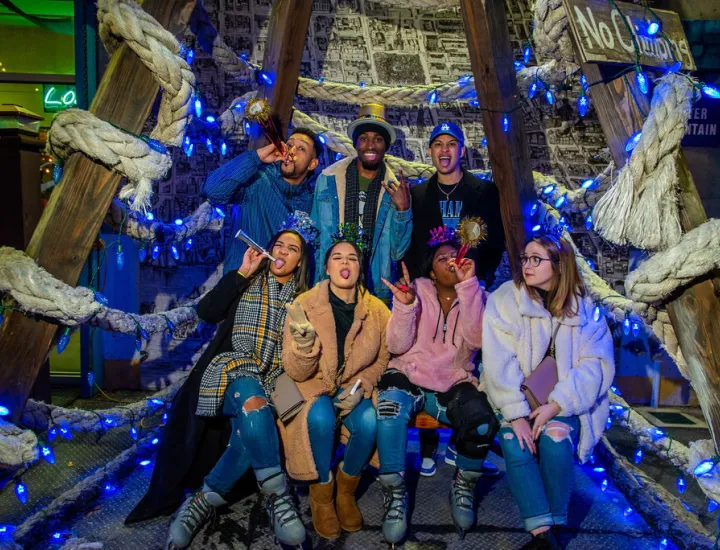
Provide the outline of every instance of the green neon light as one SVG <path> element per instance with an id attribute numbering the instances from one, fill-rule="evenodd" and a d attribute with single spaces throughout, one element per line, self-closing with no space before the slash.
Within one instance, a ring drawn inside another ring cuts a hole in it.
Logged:
<path id="1" fill-rule="evenodd" d="M 68 85 L 60 85 L 56 86 L 46 85 L 44 87 L 45 92 L 44 97 L 44 110 L 47 112 L 56 112 L 77 105 L 77 94 L 74 86 Z"/>

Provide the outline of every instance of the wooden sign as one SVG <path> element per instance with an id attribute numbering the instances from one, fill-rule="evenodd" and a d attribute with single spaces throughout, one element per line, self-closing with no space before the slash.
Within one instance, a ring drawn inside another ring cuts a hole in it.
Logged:
<path id="1" fill-rule="evenodd" d="M 717 100 L 702 97 L 692 108 L 690 118 L 688 122 L 688 130 L 682 142 L 682 146 L 711 147 L 720 147 L 720 105 Z"/>
<path id="2" fill-rule="evenodd" d="M 636 64 L 636 43 L 640 53 L 640 64 L 653 67 L 669 67 L 676 61 L 682 61 L 684 70 L 692 70 L 696 68 L 686 36 L 679 17 L 676 13 L 662 10 L 652 10 L 662 21 L 662 31 L 653 38 L 647 36 L 646 30 L 649 23 L 655 21 L 653 14 L 641 6 L 623 2 L 616 2 L 620 13 L 609 0 L 563 0 L 563 4 L 567 12 L 572 36 L 581 62 Z"/>

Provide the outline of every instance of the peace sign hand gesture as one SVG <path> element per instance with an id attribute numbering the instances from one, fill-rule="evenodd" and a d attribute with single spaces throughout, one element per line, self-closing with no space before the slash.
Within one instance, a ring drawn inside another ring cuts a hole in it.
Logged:
<path id="1" fill-rule="evenodd" d="M 314 328 L 307 318 L 304 311 L 299 303 L 294 302 L 290 304 L 286 304 L 286 308 L 290 317 L 290 321 L 288 325 L 290 332 L 294 339 L 299 349 L 306 351 L 312 349 L 315 339 L 316 333 Z"/>
<path id="2" fill-rule="evenodd" d="M 382 181 L 381 183 L 384 189 L 389 193 L 394 204 L 398 211 L 403 212 L 409 210 L 411 203 L 410 188 L 403 175 L 402 169 L 399 169 L 399 182 L 391 181 L 386 184 Z"/>
<path id="3" fill-rule="evenodd" d="M 409 273 L 405 264 L 401 261 L 401 265 L 403 270 L 403 275 L 395 285 L 389 283 L 386 279 L 382 278 L 382 282 L 389 288 L 395 298 L 404 305 L 410 305 L 414 302 L 416 294 L 412 285 L 411 285 Z"/>

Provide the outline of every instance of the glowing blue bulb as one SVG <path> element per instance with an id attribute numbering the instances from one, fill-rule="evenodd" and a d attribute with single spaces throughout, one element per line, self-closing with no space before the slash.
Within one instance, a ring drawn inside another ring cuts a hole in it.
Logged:
<path id="1" fill-rule="evenodd" d="M 99 292 L 95 292 L 94 297 L 95 300 L 105 306 L 109 305 L 108 304 L 108 300 L 102 293 L 98 291 Z"/>
<path id="2" fill-rule="evenodd" d="M 716 461 L 709 459 L 701 462 L 695 467 L 694 471 L 694 475 L 697 477 L 703 476 L 711 474 L 716 465 Z"/>
<path id="3" fill-rule="evenodd" d="M 362 80 L 359 84 L 360 87 L 362 88 L 366 87 L 366 83 L 363 81 Z"/>
<path id="4" fill-rule="evenodd" d="M 649 81 L 647 75 L 641 71 L 636 72 L 636 81 L 640 90 L 643 94 L 647 95 L 649 91 Z"/>
<path id="5" fill-rule="evenodd" d="M 583 73 L 580 78 L 580 83 L 583 89 L 586 91 L 588 90 L 588 82 L 586 77 Z"/>
<path id="6" fill-rule="evenodd" d="M 607 490 L 608 486 L 608 480 L 604 478 L 601 484 L 601 491 L 603 492 Z"/>
<path id="7" fill-rule="evenodd" d="M 124 266 L 124 253 L 121 248 L 122 247 L 119 247 L 116 253 L 116 264 L 118 268 L 118 270 L 122 270 Z"/>
<path id="8" fill-rule="evenodd" d="M 487 147 L 487 143 L 488 143 L 487 137 L 483 137 L 481 141 L 481 147 Z"/>
<path id="9" fill-rule="evenodd" d="M 530 99 L 534 98 L 537 93 L 539 86 L 538 82 L 535 79 L 531 85 L 529 89 L 528 96 Z"/>
<path id="10" fill-rule="evenodd" d="M 147 255 L 147 251 L 145 247 L 141 246 L 138 250 L 138 257 L 140 262 L 144 262 L 146 259 Z"/>
<path id="11" fill-rule="evenodd" d="M 225 217 L 225 213 L 223 209 L 219 207 L 215 207 L 215 211 L 221 219 Z"/>
<path id="12" fill-rule="evenodd" d="M 596 266 L 593 260 L 589 258 L 587 258 L 586 261 L 588 265 L 592 270 L 596 270 Z"/>
<path id="13" fill-rule="evenodd" d="M 720 90 L 718 90 L 718 88 L 705 84 L 701 87 L 703 92 L 707 97 L 714 99 L 720 99 Z"/>
<path id="14" fill-rule="evenodd" d="M 533 225 L 532 230 L 533 232 L 537 232 L 541 230 L 542 229 L 542 225 L 540 224 L 538 224 L 534 226 Z"/>
<path id="15" fill-rule="evenodd" d="M 321 76 L 317 78 L 318 82 L 324 82 L 324 80 L 325 80 L 323 76 Z"/>
<path id="16" fill-rule="evenodd" d="M 668 541 L 666 538 L 662 538 L 659 543 L 658 550 L 666 550 L 668 545 Z"/>
<path id="17" fill-rule="evenodd" d="M 192 238 L 188 238 L 185 243 L 185 250 L 188 251 L 192 248 L 193 243 L 193 239 Z"/>
<path id="18" fill-rule="evenodd" d="M 577 104 L 578 111 L 580 116 L 584 118 L 587 114 L 589 107 L 589 98 L 583 94 L 579 96 Z"/>
<path id="19" fill-rule="evenodd" d="M 48 439 L 49 441 L 53 441 L 56 438 L 58 429 L 54 427 L 48 431 Z"/>
<path id="20" fill-rule="evenodd" d="M 612 386 L 610 387 L 611 391 L 617 395 L 622 396 L 622 394 L 619 389 L 615 386 Z"/>
<path id="21" fill-rule="evenodd" d="M 477 99 L 473 99 L 468 102 L 469 106 L 474 107 L 479 107 L 479 102 Z"/>
<path id="22" fill-rule="evenodd" d="M 10 410 L 6 407 L 4 406 L 0 406 L 0 416 L 6 416 L 10 414 Z"/>
<path id="23" fill-rule="evenodd" d="M 58 540 L 62 537 L 62 533 L 58 532 L 56 532 L 51 536 L 55 539 Z"/>
<path id="24" fill-rule="evenodd" d="M 430 104 L 434 104 L 437 103 L 438 99 L 438 94 L 437 90 L 435 90 L 430 94 L 429 98 L 429 102 Z"/>
<path id="25" fill-rule="evenodd" d="M 539 202 L 535 201 L 533 204 L 530 211 L 530 215 L 533 216 L 538 212 L 539 208 Z"/>
<path id="26" fill-rule="evenodd" d="M 146 217 L 147 217 L 148 220 L 153 221 L 155 218 L 154 214 L 152 212 L 148 212 Z"/>
<path id="27" fill-rule="evenodd" d="M 139 326 L 137 330 L 140 337 L 148 342 L 150 337 L 148 332 L 141 326 Z"/>
<path id="28" fill-rule="evenodd" d="M 193 49 L 189 49 L 186 56 L 186 62 L 191 65 L 194 59 L 195 53 Z"/>
<path id="29" fill-rule="evenodd" d="M 113 492 L 117 489 L 113 485 L 107 484 L 104 486 L 104 490 L 107 492 Z"/>
<path id="30" fill-rule="evenodd" d="M 652 427 L 647 429 L 650 433 L 653 439 L 653 441 L 664 438 L 665 437 L 665 433 L 661 430 L 660 429 L 655 427 Z"/>
<path id="31" fill-rule="evenodd" d="M 623 330 L 624 335 L 627 336 L 630 334 L 631 328 L 631 322 L 629 318 L 630 317 L 626 317 L 623 322 L 622 324 Z"/>
<path id="32" fill-rule="evenodd" d="M 593 468 L 593 471 L 597 473 L 603 473 L 605 472 L 605 468 L 601 466 Z"/>
<path id="33" fill-rule="evenodd" d="M 561 195 L 555 202 L 554 204 L 555 208 L 559 208 L 565 203 L 566 199 L 566 195 Z"/>
<path id="34" fill-rule="evenodd" d="M 142 344 L 142 339 L 138 336 L 137 338 L 136 336 L 135 344 L 137 351 L 141 351 L 143 343 Z"/>
<path id="35" fill-rule="evenodd" d="M 170 248 L 171 248 L 171 253 L 173 257 L 175 260 L 179 260 L 180 258 L 180 253 L 178 249 L 174 243 Z"/>
<path id="36" fill-rule="evenodd" d="M 654 21 L 650 22 L 647 28 L 647 32 L 648 36 L 655 37 L 661 29 L 661 23 L 658 19 Z"/>
<path id="37" fill-rule="evenodd" d="M 227 153 L 227 146 L 226 142 L 223 141 L 221 144 L 220 148 L 220 152 L 221 156 L 225 156 Z"/>
<path id="38" fill-rule="evenodd" d="M 59 338 L 57 344 L 57 351 L 60 355 L 67 347 L 69 343 L 70 339 L 69 329 L 66 329 L 63 333 Z"/>
<path id="39" fill-rule="evenodd" d="M 584 189 L 588 189 L 594 185 L 595 183 L 595 179 L 588 179 L 584 181 L 581 186 Z"/>
<path id="40" fill-rule="evenodd" d="M 685 477 L 679 476 L 676 481 L 676 485 L 677 489 L 680 494 L 684 493 L 684 492 L 686 488 L 686 482 L 684 478 Z"/>
<path id="41" fill-rule="evenodd" d="M 667 69 L 666 74 L 673 74 L 679 72 L 681 69 L 683 64 L 682 61 L 677 61 L 674 63 Z"/>
<path id="42" fill-rule="evenodd" d="M 273 81 L 272 77 L 263 71 L 260 72 L 260 77 L 266 85 L 271 86 L 272 86 L 273 82 Z"/>
<path id="43" fill-rule="evenodd" d="M 194 144 L 192 143 L 183 149 L 186 155 L 188 158 L 191 157 L 194 151 Z"/>
<path id="44" fill-rule="evenodd" d="M 110 418 L 105 418 L 104 423 L 109 426 L 113 426 L 114 425 L 114 421 Z"/>
<path id="45" fill-rule="evenodd" d="M 458 85 L 464 86 L 470 83 L 471 79 L 472 79 L 472 75 L 466 74 L 461 77 L 458 81 Z"/>
<path id="46" fill-rule="evenodd" d="M 503 131 L 507 133 L 509 129 L 509 125 L 510 125 L 509 119 L 507 115 L 504 115 L 503 118 L 502 123 L 502 127 Z"/>
<path id="47" fill-rule="evenodd" d="M 182 226 L 184 222 L 183 219 L 182 219 L 179 218 L 174 220 L 175 225 L 180 226 Z"/>
<path id="48" fill-rule="evenodd" d="M 326 144 L 326 137 L 323 135 L 322 134 L 318 135 L 318 137 L 319 141 L 323 144 Z"/>
<path id="49" fill-rule="evenodd" d="M 514 62 L 515 70 L 518 71 L 519 71 L 526 67 L 525 66 L 524 64 L 518 61 L 516 61 Z"/>
<path id="50" fill-rule="evenodd" d="M 545 95 L 548 104 L 553 105 L 555 100 L 554 96 L 551 90 L 549 89 L 547 89 Z"/>
<path id="51" fill-rule="evenodd" d="M 343 156 L 340 152 L 336 153 L 335 159 L 336 161 L 342 159 L 343 157 Z"/>
<path id="52" fill-rule="evenodd" d="M 27 502 L 28 497 L 28 493 L 26 485 L 22 481 L 18 480 L 15 486 L 15 490 L 16 496 L 21 503 L 24 504 Z"/>
<path id="53" fill-rule="evenodd" d="M 41 449 L 42 455 L 45 460 L 49 463 L 51 464 L 55 464 L 55 457 L 52 448 L 46 446 L 42 446 Z"/>
<path id="54" fill-rule="evenodd" d="M 606 429 L 610 430 L 609 429 L 613 426 L 612 425 L 613 422 L 611 416 L 610 418 L 609 416 L 606 422 Z"/>
<path id="55" fill-rule="evenodd" d="M 626 152 L 632 151 L 637 145 L 640 141 L 642 136 L 642 132 L 638 131 L 629 138 L 626 144 L 625 148 Z"/>
<path id="56" fill-rule="evenodd" d="M 58 184 L 62 178 L 63 172 L 63 168 L 61 165 L 57 164 L 53 167 L 53 180 L 55 184 Z"/>
<path id="57" fill-rule="evenodd" d="M 634 457 L 634 462 L 635 464 L 639 464 L 642 460 L 644 456 L 644 453 L 642 449 L 638 449 L 635 454 Z"/>
<path id="58" fill-rule="evenodd" d="M 154 398 L 150 400 L 152 404 L 159 405 L 159 406 L 164 405 L 164 401 L 158 398 Z"/>
<path id="59" fill-rule="evenodd" d="M 213 153 L 214 149 L 212 141 L 210 138 L 206 138 L 205 142 L 207 149 L 210 153 Z"/>
<path id="60" fill-rule="evenodd" d="M 139 465 L 144 467 L 148 466 L 151 462 L 151 461 L 146 459 L 140 462 L 139 461 Z"/>
<path id="61" fill-rule="evenodd" d="M 152 249 L 151 255 L 153 260 L 156 260 L 159 256 L 160 250 L 160 246 L 157 244 L 155 244 Z"/>
<path id="62" fill-rule="evenodd" d="M 713 512 L 718 508 L 719 504 L 715 501 L 711 499 L 708 503 L 707 508 L 708 513 L 712 513 Z"/>
<path id="63" fill-rule="evenodd" d="M 166 413 L 165 412 L 162 416 L 162 421 L 163 423 L 167 423 L 168 418 L 168 414 Z"/>
<path id="64" fill-rule="evenodd" d="M 529 44 L 524 48 L 523 53 L 523 59 L 525 63 L 526 64 L 530 62 L 532 54 L 532 50 L 530 45 Z"/>
<path id="65" fill-rule="evenodd" d="M 216 120 L 214 116 L 210 115 L 208 115 L 205 120 L 209 123 L 214 123 Z"/>
<path id="66" fill-rule="evenodd" d="M 151 444 L 156 445 L 159 443 L 159 439 L 158 438 L 154 438 L 151 442 Z"/>
<path id="67" fill-rule="evenodd" d="M 639 335 L 640 331 L 640 327 L 639 323 L 635 322 L 632 323 L 631 331 L 632 335 L 637 338 Z"/>
<path id="68" fill-rule="evenodd" d="M 196 98 L 194 102 L 194 108 L 196 116 L 199 117 L 201 116 L 203 111 L 203 107 L 202 102 L 200 98 Z"/>
<path id="69" fill-rule="evenodd" d="M 130 434 L 133 440 L 137 440 L 139 435 L 138 432 L 138 431 L 133 425 L 130 430 Z"/>
<path id="70" fill-rule="evenodd" d="M 247 134 L 250 130 L 250 123 L 246 121 L 244 125 L 245 131 Z"/>
<path id="71" fill-rule="evenodd" d="M 555 186 L 554 184 L 550 184 L 543 188 L 543 194 L 549 195 L 550 194 L 555 190 Z"/>
<path id="72" fill-rule="evenodd" d="M 634 511 L 632 507 L 627 507 L 624 512 L 624 516 L 627 517 L 633 514 Z"/>
<path id="73" fill-rule="evenodd" d="M 591 231 L 594 225 L 593 218 L 592 214 L 590 214 L 586 217 L 585 222 L 585 226 L 586 230 Z"/>

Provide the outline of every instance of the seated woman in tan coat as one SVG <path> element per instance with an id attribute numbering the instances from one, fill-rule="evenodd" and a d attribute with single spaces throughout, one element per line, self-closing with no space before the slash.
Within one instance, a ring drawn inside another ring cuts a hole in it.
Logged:
<path id="1" fill-rule="evenodd" d="M 289 306 L 285 326 L 283 360 L 285 372 L 296 381 L 306 402 L 302 411 L 289 424 L 280 426 L 289 475 L 297 480 L 318 481 L 310 486 L 310 501 L 313 522 L 318 535 L 330 539 L 340 536 L 341 530 L 356 531 L 362 528 L 362 517 L 355 501 L 355 491 L 359 483 L 361 470 L 367 463 L 375 447 L 377 427 L 376 411 L 371 398 L 377 382 L 387 367 L 389 356 L 385 341 L 385 329 L 391 313 L 383 302 L 368 293 L 362 285 L 363 254 L 356 242 L 337 241 L 328 251 L 325 258 L 325 268 L 329 278 L 300 296 Z M 338 417 L 349 433 L 345 456 L 337 471 L 337 499 L 334 503 L 335 479 L 330 469 Z"/>

